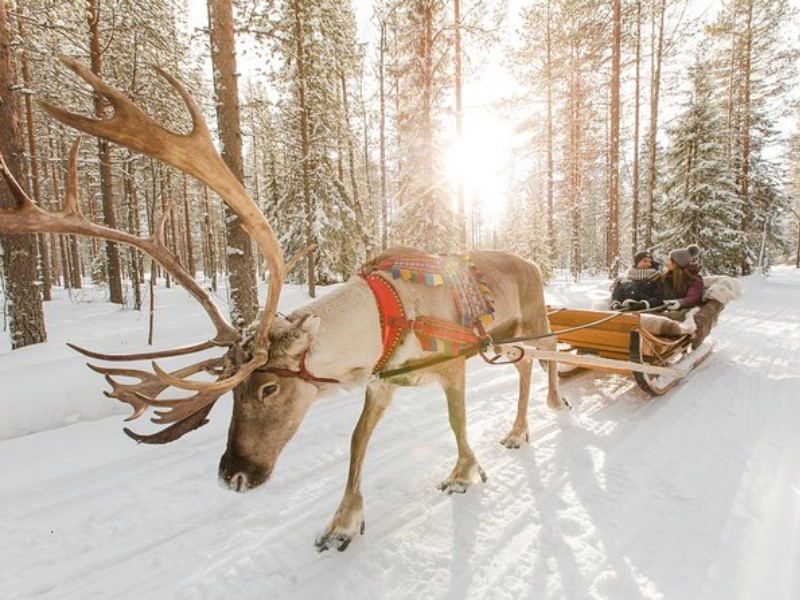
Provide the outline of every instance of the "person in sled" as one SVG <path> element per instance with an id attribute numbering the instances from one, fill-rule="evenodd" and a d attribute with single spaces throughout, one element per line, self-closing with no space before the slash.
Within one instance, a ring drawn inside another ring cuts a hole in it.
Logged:
<path id="1" fill-rule="evenodd" d="M 646 310 L 663 305 L 663 297 L 660 264 L 654 261 L 652 254 L 648 251 L 641 251 L 634 255 L 633 266 L 626 273 L 625 277 L 617 279 L 612 286 L 612 299 L 609 306 L 613 310 Z"/>
<path id="2" fill-rule="evenodd" d="M 703 281 L 700 275 L 700 248 L 695 244 L 691 244 L 684 248 L 675 249 L 671 251 L 666 265 L 666 271 L 660 277 L 662 288 L 664 308 L 669 311 L 678 311 L 692 308 L 699 305 L 702 300 L 704 289 Z"/>

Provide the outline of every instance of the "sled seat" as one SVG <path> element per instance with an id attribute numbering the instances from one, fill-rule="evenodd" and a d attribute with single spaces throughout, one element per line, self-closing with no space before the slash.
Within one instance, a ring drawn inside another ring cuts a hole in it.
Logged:
<path id="1" fill-rule="evenodd" d="M 639 357 L 649 362 L 661 362 L 686 345 L 689 335 L 683 335 L 676 338 L 652 334 L 643 327 L 639 313 L 615 313 L 611 311 L 599 311 L 548 307 L 548 314 L 551 330 L 559 333 L 558 341 L 584 353 L 594 354 L 607 358 L 629 360 L 636 358 L 636 352 L 632 357 L 632 338 L 638 338 Z"/>
<path id="2" fill-rule="evenodd" d="M 652 395 L 659 395 L 667 390 L 655 386 L 656 377 L 635 370 L 637 363 L 669 367 L 691 350 L 691 340 L 688 334 L 673 337 L 654 334 L 646 330 L 640 314 L 552 307 L 548 306 L 547 310 L 551 331 L 556 333 L 561 352 L 568 352 L 578 356 L 594 356 L 611 361 L 596 361 L 588 358 L 586 365 L 559 365 L 559 374 L 563 377 L 569 377 L 586 368 L 597 370 L 633 375 L 639 385 Z"/>

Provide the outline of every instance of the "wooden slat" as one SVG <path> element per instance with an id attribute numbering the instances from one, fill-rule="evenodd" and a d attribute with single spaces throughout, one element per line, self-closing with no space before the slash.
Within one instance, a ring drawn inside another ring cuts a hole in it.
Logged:
<path id="1" fill-rule="evenodd" d="M 569 353 L 541 350 L 532 346 L 524 345 L 526 355 L 536 360 L 549 360 L 582 366 L 592 369 L 610 370 L 628 372 L 634 371 L 658 375 L 667 375 L 679 377 L 683 377 L 685 372 L 673 368 L 629 361 L 614 360 L 614 361 L 591 355 L 574 355 Z"/>
<path id="2" fill-rule="evenodd" d="M 634 313 L 619 313 L 611 319 L 603 321 L 615 314 L 610 312 L 570 309 L 558 310 L 548 306 L 550 324 L 554 331 L 559 329 L 591 325 L 593 329 L 607 331 L 630 331 L 638 328 L 640 324 L 639 314 Z"/>
<path id="3" fill-rule="evenodd" d="M 581 347 L 585 346 L 590 347 L 622 348 L 627 349 L 629 344 L 630 332 L 613 332 L 591 329 L 580 330 L 558 335 L 559 341 L 566 342 Z M 552 327 L 552 331 L 559 331 L 557 327 Z"/>
<path id="4" fill-rule="evenodd" d="M 645 341 L 640 345 L 641 356 L 648 362 L 656 362 L 659 356 L 666 358 L 686 347 L 687 337 L 675 339 L 656 336 L 642 329 L 639 315 L 635 313 L 620 313 L 610 320 L 603 320 L 615 314 L 611 312 L 571 309 L 555 309 L 548 307 L 551 330 L 556 333 L 577 327 L 586 327 L 557 335 L 559 342 L 568 344 L 574 348 L 584 352 L 588 351 L 603 358 L 628 361 L 630 356 L 630 333 L 638 330 Z"/>

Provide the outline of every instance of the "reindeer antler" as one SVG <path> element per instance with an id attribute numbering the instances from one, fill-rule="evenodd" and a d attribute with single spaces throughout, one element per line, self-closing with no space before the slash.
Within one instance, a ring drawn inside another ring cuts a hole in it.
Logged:
<path id="1" fill-rule="evenodd" d="M 60 56 L 60 60 L 107 100 L 114 110 L 113 116 L 100 120 L 85 117 L 42 102 L 41 106 L 52 117 L 78 130 L 123 146 L 160 160 L 194 177 L 215 191 L 239 218 L 242 226 L 258 245 L 270 272 L 266 305 L 251 343 L 225 319 L 211 297 L 196 281 L 164 243 L 162 221 L 149 238 L 142 238 L 90 222 L 80 213 L 77 190 L 77 139 L 70 153 L 67 189 L 64 205 L 59 211 L 49 212 L 37 207 L 15 180 L 0 155 L 0 170 L 17 202 L 13 210 L 0 210 L 0 233 L 15 234 L 47 232 L 82 235 L 128 244 L 151 256 L 182 285 L 204 308 L 218 331 L 213 340 L 184 348 L 140 354 L 112 355 L 88 352 L 76 346 L 71 347 L 87 355 L 105 360 L 134 360 L 172 356 L 194 352 L 214 346 L 229 346 L 248 343 L 250 348 L 244 352 L 232 352 L 231 356 L 250 356 L 248 362 L 231 361 L 213 382 L 189 381 L 186 377 L 222 364 L 223 358 L 202 361 L 168 374 L 153 362 L 153 373 L 138 370 L 88 366 L 105 375 L 113 390 L 105 393 L 135 408 L 129 419 L 138 418 L 148 407 L 167 408 L 156 412 L 155 423 L 174 423 L 159 433 L 147 436 L 126 432 L 136 440 L 149 443 L 166 443 L 202 425 L 211 407 L 221 395 L 237 386 L 268 359 L 268 331 L 277 311 L 278 300 L 285 273 L 284 259 L 278 240 L 266 219 L 217 152 L 207 126 L 196 103 L 180 82 L 160 69 L 156 69 L 183 99 L 192 120 L 192 132 L 180 135 L 164 128 L 119 91 L 70 58 Z M 158 401 L 157 396 L 170 386 L 196 391 L 193 397 Z M 112 376 L 131 377 L 140 381 L 136 384 L 120 384 Z"/>
<path id="2" fill-rule="evenodd" d="M 149 255 L 166 269 L 203 307 L 217 329 L 214 344 L 229 345 L 237 339 L 238 334 L 235 328 L 227 321 L 209 295 L 194 279 L 164 243 L 162 227 L 158 227 L 153 235 L 147 238 L 141 238 L 125 232 L 90 222 L 80 211 L 77 190 L 77 155 L 81 141 L 76 139 L 71 148 L 64 205 L 60 210 L 53 212 L 46 211 L 37 206 L 25 193 L 16 181 L 0 155 L 0 172 L 6 180 L 17 201 L 17 208 L 10 210 L 0 210 L 0 234 L 19 234 L 44 232 L 81 235 L 110 240 L 132 246 Z"/>
<path id="3" fill-rule="evenodd" d="M 103 120 L 87 118 L 45 103 L 39 103 L 54 118 L 76 129 L 124 146 L 165 162 L 196 178 L 215 191 L 240 219 L 242 226 L 257 244 L 265 259 L 270 273 L 264 316 L 255 337 L 255 347 L 266 346 L 269 327 L 276 314 L 282 279 L 284 261 L 280 244 L 265 217 L 247 193 L 242 184 L 230 170 L 217 151 L 199 108 L 187 90 L 173 77 L 160 69 L 156 70 L 182 97 L 192 120 L 193 128 L 189 134 L 177 134 L 162 127 L 119 91 L 107 84 L 88 69 L 68 57 L 60 56 L 62 62 L 93 87 L 96 92 L 107 100 L 114 110 L 113 116 Z"/>

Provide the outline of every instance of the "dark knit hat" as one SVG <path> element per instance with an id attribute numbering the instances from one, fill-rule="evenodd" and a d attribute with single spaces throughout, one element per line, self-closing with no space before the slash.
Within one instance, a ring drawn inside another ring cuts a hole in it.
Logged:
<path id="1" fill-rule="evenodd" d="M 652 252 L 646 251 L 641 251 L 635 254 L 633 258 L 633 265 L 635 268 L 642 259 L 647 258 L 653 259 Z"/>
<path id="2" fill-rule="evenodd" d="M 700 249 L 696 244 L 689 244 L 686 248 L 676 249 L 670 252 L 669 257 L 674 263 L 683 268 L 685 268 L 699 257 Z"/>

